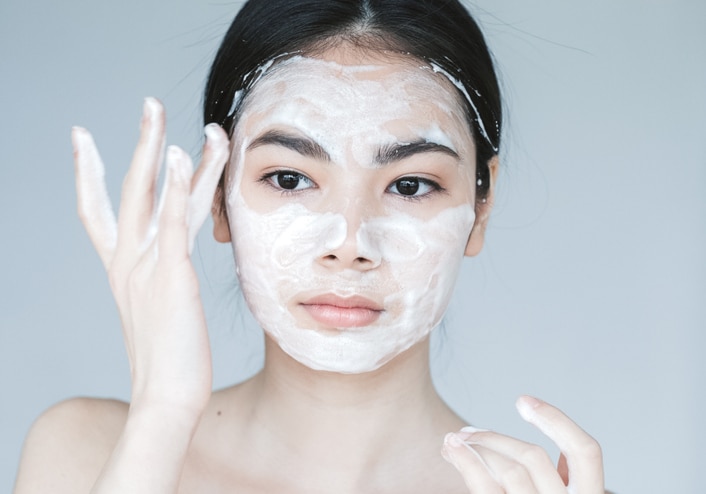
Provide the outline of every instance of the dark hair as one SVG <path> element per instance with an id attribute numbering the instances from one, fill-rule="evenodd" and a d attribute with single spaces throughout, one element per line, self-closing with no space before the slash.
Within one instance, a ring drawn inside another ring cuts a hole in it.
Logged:
<path id="1" fill-rule="evenodd" d="M 363 49 L 396 51 L 434 65 L 463 85 L 459 89 L 476 147 L 476 160 L 478 184 L 477 197 L 485 198 L 490 182 L 488 162 L 499 150 L 502 119 L 501 97 L 492 59 L 480 29 L 469 13 L 458 0 L 249 0 L 242 7 L 227 32 L 212 65 L 205 92 L 204 121 L 220 123 L 229 135 L 233 131 L 243 100 L 261 74 L 263 64 L 288 54 L 312 54 L 345 41 Z"/>

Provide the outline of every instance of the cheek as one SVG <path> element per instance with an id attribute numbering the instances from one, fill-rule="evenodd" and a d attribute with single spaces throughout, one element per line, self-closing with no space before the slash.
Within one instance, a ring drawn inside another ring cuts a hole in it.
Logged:
<path id="1" fill-rule="evenodd" d="M 347 373 L 367 372 L 379 367 L 424 338 L 441 321 L 449 300 L 462 258 L 466 240 L 474 219 L 473 209 L 467 205 L 447 209 L 429 221 L 400 214 L 370 219 L 362 223 L 355 235 L 355 241 L 360 253 L 380 260 L 379 266 L 368 271 L 332 271 L 322 266 L 317 259 L 338 247 L 347 239 L 347 222 L 342 215 L 330 213 L 312 213 L 301 205 L 289 204 L 272 213 L 262 214 L 249 210 L 240 197 L 231 210 L 234 246 L 242 289 L 251 310 L 263 329 L 292 357 L 313 369 Z M 302 296 L 333 292 L 341 296 L 362 294 L 383 302 L 385 312 L 376 323 L 367 327 L 332 334 L 315 331 L 292 311 Z"/>
<path id="2" fill-rule="evenodd" d="M 239 264 L 249 263 L 254 260 L 273 270 L 280 271 L 284 274 L 293 269 L 300 269 L 302 265 L 312 265 L 315 260 L 344 242 L 347 230 L 345 219 L 340 214 L 330 213 L 313 213 L 300 204 L 290 204 L 281 207 L 272 212 L 263 214 L 253 211 L 242 202 L 232 215 L 234 228 L 239 228 L 241 233 L 234 236 L 234 244 Z"/>
<path id="3" fill-rule="evenodd" d="M 317 260 L 344 242 L 347 231 L 345 219 L 341 215 L 332 213 L 313 213 L 300 204 L 289 204 L 269 213 L 263 214 L 250 210 L 240 198 L 238 206 L 232 209 L 231 223 L 234 230 L 233 243 L 236 264 L 243 292 L 253 313 L 259 316 L 266 330 L 275 331 L 280 322 L 265 314 L 275 310 L 286 312 L 291 306 L 294 300 L 303 293 L 311 291 L 337 290 L 339 283 L 332 277 L 327 278 L 317 268 Z"/>
<path id="4" fill-rule="evenodd" d="M 390 305 L 406 327 L 416 327 L 421 320 L 428 321 L 427 326 L 437 324 L 445 310 L 451 295 L 463 256 L 468 236 L 475 218 L 473 210 L 468 204 L 447 209 L 428 221 L 401 215 L 396 215 L 375 219 L 365 224 L 357 233 L 357 241 L 362 251 L 376 252 L 384 261 L 385 275 L 396 288 L 387 298 Z"/>
<path id="5" fill-rule="evenodd" d="M 385 281 L 394 281 L 395 286 L 415 293 L 420 289 L 434 288 L 455 272 L 457 265 L 462 258 L 466 242 L 475 217 L 470 204 L 446 209 L 427 221 L 404 214 L 394 214 L 363 221 L 355 235 L 357 254 L 373 261 L 378 268 L 360 274 L 367 279 L 376 279 L 375 285 L 380 291 Z M 261 271 L 263 277 L 272 280 L 298 280 L 302 286 L 315 274 L 318 278 L 328 276 L 333 284 L 338 275 L 321 267 L 315 268 L 319 259 L 341 246 L 346 240 L 348 229 L 347 220 L 339 213 L 313 213 L 301 204 L 287 204 L 268 214 L 258 213 L 247 206 L 241 196 L 230 201 L 231 209 L 230 219 L 237 264 L 241 271 L 245 266 L 254 276 L 256 270 Z M 361 289 L 371 290 L 373 286 L 369 283 L 362 283 Z"/>

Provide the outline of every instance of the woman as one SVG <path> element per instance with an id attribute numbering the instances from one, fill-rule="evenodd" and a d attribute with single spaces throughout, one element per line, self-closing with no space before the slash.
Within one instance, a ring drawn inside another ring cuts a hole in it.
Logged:
<path id="1" fill-rule="evenodd" d="M 458 2 L 284 1 L 250 0 L 237 15 L 216 57 L 205 93 L 206 145 L 196 174 L 187 155 L 177 147 L 168 148 L 165 187 L 158 202 L 154 198 L 164 142 L 164 110 L 156 99 L 146 99 L 141 135 L 124 187 L 118 220 L 114 216 L 102 181 L 103 167 L 90 135 L 77 127 L 73 132 L 80 214 L 106 268 L 121 315 L 133 382 L 131 404 L 101 400 L 71 400 L 50 410 L 35 425 L 27 441 L 16 492 L 414 492 L 603 493 L 602 455 L 596 442 L 556 408 L 528 396 L 517 400 L 520 414 L 554 440 L 563 453 L 557 469 L 542 449 L 505 436 L 470 428 L 438 396 L 429 378 L 428 334 L 442 319 L 462 257 L 479 253 L 493 200 L 502 122 L 499 92 L 490 56 L 477 25 Z M 194 237 L 212 208 L 217 241 L 232 243 L 240 282 L 249 306 L 266 333 L 265 367 L 252 379 L 212 394 L 209 346 L 197 282 L 189 256 Z"/>

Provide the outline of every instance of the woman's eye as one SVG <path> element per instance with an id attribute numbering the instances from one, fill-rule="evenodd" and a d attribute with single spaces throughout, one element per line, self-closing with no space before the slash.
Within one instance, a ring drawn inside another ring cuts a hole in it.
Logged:
<path id="1" fill-rule="evenodd" d="M 276 188 L 286 191 L 304 190 L 314 186 L 313 182 L 307 177 L 294 171 L 279 171 L 267 175 L 262 178 Z"/>
<path id="2" fill-rule="evenodd" d="M 441 189 L 439 185 L 432 181 L 416 177 L 404 177 L 394 182 L 389 186 L 388 191 L 406 197 L 420 197 Z"/>

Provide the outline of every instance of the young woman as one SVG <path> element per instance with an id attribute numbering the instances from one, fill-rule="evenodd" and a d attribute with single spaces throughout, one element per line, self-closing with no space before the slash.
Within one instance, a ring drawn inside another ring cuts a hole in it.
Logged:
<path id="1" fill-rule="evenodd" d="M 125 185 L 117 220 L 105 193 L 102 162 L 87 130 L 73 129 L 80 215 L 106 268 L 121 315 L 133 382 L 131 404 L 102 400 L 70 400 L 51 409 L 32 428 L 25 449 L 15 492 L 94 493 L 346 492 L 604 493 L 601 452 L 596 442 L 556 408 L 528 396 L 517 400 L 520 414 L 550 437 L 563 452 L 557 468 L 541 448 L 497 433 L 470 428 L 440 399 L 431 382 L 428 359 L 429 334 L 442 319 L 462 257 L 479 253 L 493 201 L 501 127 L 501 100 L 491 58 L 477 24 L 457 1 L 292 1 L 252 0 L 244 5 L 225 37 L 210 73 L 205 102 L 206 142 L 201 163 L 194 174 L 189 157 L 177 147 L 168 147 L 165 185 L 158 202 L 154 198 L 164 143 L 165 116 L 161 104 L 150 97 L 145 101 L 141 135 Z M 233 243 L 239 280 L 249 306 L 266 334 L 265 368 L 249 381 L 211 394 L 211 366 L 206 326 L 190 256 L 193 239 L 211 210 L 217 241 Z"/>

